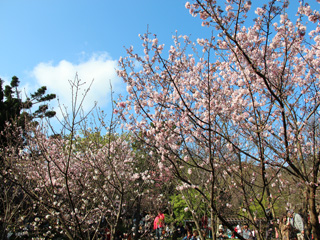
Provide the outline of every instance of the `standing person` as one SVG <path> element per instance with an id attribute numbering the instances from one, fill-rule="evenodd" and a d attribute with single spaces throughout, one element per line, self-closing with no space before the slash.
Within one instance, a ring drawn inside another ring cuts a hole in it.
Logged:
<path id="1" fill-rule="evenodd" d="M 219 225 L 217 236 L 217 239 L 219 240 L 223 240 L 228 238 L 228 236 L 224 233 L 224 229 L 222 225 Z"/>
<path id="2" fill-rule="evenodd" d="M 156 232 L 156 238 L 159 240 L 160 240 L 162 234 L 162 230 L 164 227 L 165 216 L 164 215 L 159 209 L 158 214 L 154 220 L 154 227 L 153 227 Z"/>
<path id="3" fill-rule="evenodd" d="M 195 230 L 194 229 L 193 234 L 191 238 L 191 240 L 200 240 L 199 235 L 198 237 L 199 234 L 197 230 Z"/>
<path id="4" fill-rule="evenodd" d="M 237 233 L 241 235 L 242 228 L 239 223 L 236 228 L 237 228 Z"/>
<path id="5" fill-rule="evenodd" d="M 250 232 L 249 227 L 247 223 L 245 223 L 243 227 L 242 234 L 242 236 L 244 239 L 248 239 L 247 240 L 252 238 L 251 231 Z"/>
<path id="6" fill-rule="evenodd" d="M 290 226 L 288 222 L 287 223 L 287 218 L 285 214 L 280 220 L 279 227 L 282 239 L 283 240 L 287 240 L 291 239 L 289 238 L 290 230 Z"/>
<path id="7" fill-rule="evenodd" d="M 241 231 L 240 230 L 240 225 L 238 224 L 234 229 L 234 231 L 231 238 L 237 238 L 235 235 L 235 233 L 239 233 L 239 235 Z"/>
<path id="8" fill-rule="evenodd" d="M 287 218 L 288 216 L 287 222 L 290 226 L 291 227 L 290 230 L 289 238 L 292 239 L 296 238 L 299 240 L 304 240 L 304 225 L 302 217 L 297 213 L 296 213 L 292 210 L 288 210 L 287 213 Z"/>

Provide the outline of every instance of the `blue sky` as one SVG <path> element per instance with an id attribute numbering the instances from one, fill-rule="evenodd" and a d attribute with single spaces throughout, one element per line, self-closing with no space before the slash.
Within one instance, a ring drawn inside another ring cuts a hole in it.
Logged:
<path id="1" fill-rule="evenodd" d="M 30 93 L 40 86 L 44 85 L 48 87 L 49 92 L 56 93 L 62 103 L 67 104 L 71 94 L 68 80 L 72 80 L 77 72 L 82 80 L 88 82 L 94 79 L 93 87 L 85 104 L 87 109 L 97 100 L 100 107 L 107 107 L 110 99 L 108 94 L 111 80 L 115 93 L 124 93 L 125 87 L 117 77 L 114 70 L 120 57 L 127 55 L 124 48 L 132 45 L 136 48 L 140 48 L 141 44 L 138 35 L 146 32 L 148 25 L 150 32 L 157 34 L 160 43 L 165 43 L 168 48 L 172 43 L 172 37 L 177 29 L 179 34 L 192 34 L 195 39 L 203 34 L 208 33 L 208 29 L 202 28 L 200 20 L 191 16 L 185 8 L 185 0 L 58 0 L 0 0 L 0 33 L 1 39 L 0 50 L 1 54 L 0 63 L 0 77 L 4 80 L 9 81 L 13 75 L 18 76 L 25 91 Z M 54 108 L 58 103 L 51 103 Z"/>
<path id="2" fill-rule="evenodd" d="M 89 83 L 94 78 L 93 87 L 84 105 L 85 110 L 90 108 L 96 100 L 100 107 L 107 109 L 110 104 L 110 80 L 116 93 L 125 94 L 126 88 L 115 73 L 118 59 L 126 54 L 124 47 L 134 46 L 134 48 L 141 48 L 141 42 L 137 34 L 144 34 L 149 26 L 149 31 L 158 35 L 159 43 L 165 43 L 167 50 L 172 43 L 172 37 L 177 29 L 179 35 L 190 34 L 192 39 L 201 38 L 209 34 L 212 30 L 201 26 L 200 20 L 191 16 L 185 6 L 186 0 L 52 0 L 0 0 L 0 51 L 1 55 L 0 62 L 0 77 L 4 80 L 9 81 L 13 75 L 18 76 L 21 82 L 21 86 L 29 94 L 41 86 L 47 86 L 50 93 L 57 93 L 61 103 L 68 105 L 72 96 L 68 80 L 73 80 L 77 72 L 82 80 Z M 53 108 L 57 106 L 57 101 L 50 104 Z M 318 6 L 315 0 L 308 1 Z M 292 3 L 297 4 L 297 0 Z"/>

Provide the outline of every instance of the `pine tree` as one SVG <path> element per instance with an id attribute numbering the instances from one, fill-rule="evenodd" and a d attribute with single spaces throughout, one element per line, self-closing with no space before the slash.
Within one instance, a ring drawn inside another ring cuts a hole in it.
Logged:
<path id="1" fill-rule="evenodd" d="M 0 133 L 4 130 L 7 122 L 11 123 L 16 122 L 17 125 L 23 129 L 24 129 L 25 123 L 32 121 L 36 124 L 36 119 L 47 117 L 50 118 L 55 116 L 56 112 L 48 109 L 47 101 L 53 100 L 56 96 L 55 94 L 46 94 L 47 87 L 43 86 L 34 93 L 29 96 L 23 101 L 21 97 L 20 92 L 18 89 L 20 82 L 17 76 L 13 76 L 10 85 L 3 86 L 4 81 L 0 78 Z M 7 141 L 8 141 L 7 137 L 1 134 L 0 139 L 3 146 L 5 146 Z M 31 108 L 39 104 L 37 110 L 31 111 Z"/>

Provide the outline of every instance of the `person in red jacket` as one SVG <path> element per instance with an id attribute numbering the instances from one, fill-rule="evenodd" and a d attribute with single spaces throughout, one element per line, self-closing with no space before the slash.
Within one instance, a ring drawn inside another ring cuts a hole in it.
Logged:
<path id="1" fill-rule="evenodd" d="M 158 214 L 154 220 L 154 227 L 153 227 L 156 232 L 156 236 L 158 240 L 160 240 L 162 234 L 162 230 L 164 227 L 164 225 L 165 217 L 163 213 L 160 212 L 162 211 L 158 211 Z"/>

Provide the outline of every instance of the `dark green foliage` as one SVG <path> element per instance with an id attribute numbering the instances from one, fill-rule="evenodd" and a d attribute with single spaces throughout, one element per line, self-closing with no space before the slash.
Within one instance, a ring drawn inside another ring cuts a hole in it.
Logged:
<path id="1" fill-rule="evenodd" d="M 45 102 L 53 99 L 57 96 L 54 94 L 46 94 L 47 88 L 44 86 L 40 88 L 34 93 L 28 97 L 23 102 L 18 89 L 20 81 L 16 76 L 13 76 L 10 85 L 3 86 L 3 80 L 0 79 L 0 131 L 1 133 L 4 129 L 7 121 L 12 122 L 16 122 L 18 126 L 24 128 L 26 122 L 32 121 L 36 123 L 36 119 L 47 117 L 49 118 L 55 116 L 55 111 L 48 110 L 48 106 Z M 1 143 L 5 146 L 7 141 L 6 137 L 1 135 Z M 39 103 L 38 109 L 33 111 L 29 110 L 33 107 Z"/>

